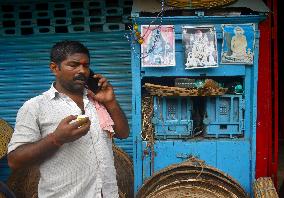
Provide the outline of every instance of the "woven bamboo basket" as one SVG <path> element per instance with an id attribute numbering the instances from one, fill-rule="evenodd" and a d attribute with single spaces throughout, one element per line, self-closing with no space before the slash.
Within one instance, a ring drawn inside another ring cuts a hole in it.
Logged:
<path id="1" fill-rule="evenodd" d="M 167 198 L 176 197 L 185 198 L 183 197 L 198 198 L 235 198 L 234 194 L 232 193 L 227 189 L 225 189 L 217 185 L 212 182 L 212 183 L 204 181 L 188 180 L 180 180 L 167 185 L 163 186 L 151 193 L 150 193 L 148 197 Z"/>
<path id="2" fill-rule="evenodd" d="M 210 8 L 221 7 L 232 3 L 236 1 L 237 0 L 165 0 L 165 4 L 170 7 L 182 8 L 193 9 L 197 9 L 206 8 L 206 9 Z"/>
<path id="3" fill-rule="evenodd" d="M 117 175 L 117 181 L 119 190 L 120 198 L 133 198 L 134 196 L 134 188 L 133 190 L 134 182 L 134 173 L 132 160 L 128 155 L 128 154 L 118 147 L 114 145 L 113 147 L 114 159 L 114 164 L 116 169 Z"/>
<path id="4" fill-rule="evenodd" d="M 191 159 L 185 162 L 179 164 L 175 164 L 163 169 L 155 174 L 145 182 L 137 194 L 137 198 L 162 198 L 179 197 L 181 198 L 186 197 L 195 198 L 199 197 L 202 198 L 208 197 L 212 198 L 216 197 L 223 198 L 247 198 L 247 195 L 243 189 L 234 179 L 217 169 L 209 166 L 199 161 L 192 157 Z"/>
<path id="5" fill-rule="evenodd" d="M 148 93 L 153 96 L 218 96 L 223 95 L 227 92 L 228 88 L 217 87 L 214 83 L 213 85 L 212 80 L 208 79 L 204 82 L 206 82 L 203 87 L 199 88 L 191 88 L 173 87 L 148 83 L 145 83 L 144 86 Z"/>
<path id="6" fill-rule="evenodd" d="M 16 197 L 23 198 L 38 198 L 38 185 L 40 174 L 38 167 L 34 166 L 20 170 L 14 171 L 10 176 L 7 183 L 10 189 L 15 193 Z M 133 189 L 134 181 L 133 164 L 131 158 L 121 149 L 114 145 L 113 147 L 114 157 L 114 162 L 117 174 L 117 181 L 119 190 L 119 194 L 120 198 L 133 198 Z"/>
<path id="7" fill-rule="evenodd" d="M 4 182 L 0 181 L 0 198 L 16 198 L 15 194 L 14 194 Z"/>
<path id="8" fill-rule="evenodd" d="M 262 177 L 260 178 L 259 178 L 255 181 L 253 186 L 254 196 L 256 198 L 279 198 L 279 197 L 273 183 L 272 179 L 269 177 Z"/>
<path id="9" fill-rule="evenodd" d="M 38 167 L 34 166 L 31 167 L 17 170 L 12 172 L 8 179 L 7 184 L 11 190 L 15 193 L 16 197 L 25 198 L 37 198 L 37 188 L 39 180 L 40 175 Z"/>
<path id="10" fill-rule="evenodd" d="M 0 159 L 6 155 L 7 153 L 8 144 L 12 136 L 13 130 L 13 128 L 4 120 L 0 119 Z"/>

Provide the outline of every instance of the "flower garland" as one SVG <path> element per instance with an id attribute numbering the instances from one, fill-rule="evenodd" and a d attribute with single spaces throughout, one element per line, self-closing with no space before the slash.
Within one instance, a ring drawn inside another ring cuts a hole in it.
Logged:
<path id="1" fill-rule="evenodd" d="M 164 0 L 161 0 L 161 10 L 157 15 L 150 23 L 147 28 L 147 29 L 143 35 L 139 32 L 139 27 L 134 18 L 133 19 L 134 22 L 133 29 L 129 26 L 128 27 L 130 31 L 130 33 L 126 33 L 125 36 L 130 43 L 131 45 L 131 49 L 137 57 L 141 59 L 146 58 L 149 54 L 153 52 L 156 46 L 157 41 L 161 38 L 160 32 L 163 18 L 164 10 Z M 148 51 L 143 53 L 143 54 L 140 53 L 135 50 L 135 46 L 137 43 L 141 45 L 144 43 L 145 39 L 145 35 L 147 35 L 148 31 L 149 31 L 152 24 L 157 21 L 158 18 L 160 18 L 160 23 L 153 29 L 150 31 L 157 30 L 157 34 L 155 36 L 154 41 L 152 46 Z"/>

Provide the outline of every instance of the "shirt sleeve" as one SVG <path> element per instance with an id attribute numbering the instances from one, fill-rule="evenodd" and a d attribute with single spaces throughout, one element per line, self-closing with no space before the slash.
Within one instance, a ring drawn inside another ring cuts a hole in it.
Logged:
<path id="1" fill-rule="evenodd" d="M 37 106 L 38 106 L 35 101 L 27 101 L 19 110 L 17 114 L 15 126 L 13 134 L 11 139 L 8 145 L 8 153 L 14 150 L 20 146 L 25 144 L 30 143 L 37 141 L 41 139 L 41 134 L 39 129 L 37 112 L 38 110 Z"/>

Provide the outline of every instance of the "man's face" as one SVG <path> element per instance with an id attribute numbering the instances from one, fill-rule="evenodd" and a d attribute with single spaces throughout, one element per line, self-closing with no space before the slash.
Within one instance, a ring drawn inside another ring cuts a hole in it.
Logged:
<path id="1" fill-rule="evenodd" d="M 82 93 L 84 89 L 84 86 L 88 78 L 90 73 L 89 68 L 89 58 L 86 54 L 80 53 L 76 53 L 69 56 L 63 61 L 61 63 L 60 68 L 56 73 L 57 82 L 59 83 L 62 88 L 70 92 L 78 93 Z"/>
<path id="2" fill-rule="evenodd" d="M 198 39 L 202 38 L 202 32 L 200 31 L 199 30 L 196 34 L 196 38 Z"/>

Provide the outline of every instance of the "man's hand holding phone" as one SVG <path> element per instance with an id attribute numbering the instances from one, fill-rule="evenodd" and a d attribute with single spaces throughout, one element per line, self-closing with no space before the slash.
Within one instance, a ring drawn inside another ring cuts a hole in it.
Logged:
<path id="1" fill-rule="evenodd" d="M 89 85 L 87 82 L 88 88 L 91 92 L 88 93 L 90 97 L 99 102 L 106 105 L 107 103 L 115 101 L 115 97 L 112 85 L 109 83 L 107 79 L 100 74 L 94 74 L 91 70 L 90 75 L 88 82 L 92 82 L 92 84 L 90 83 Z M 96 83 L 97 87 L 95 85 Z"/>

